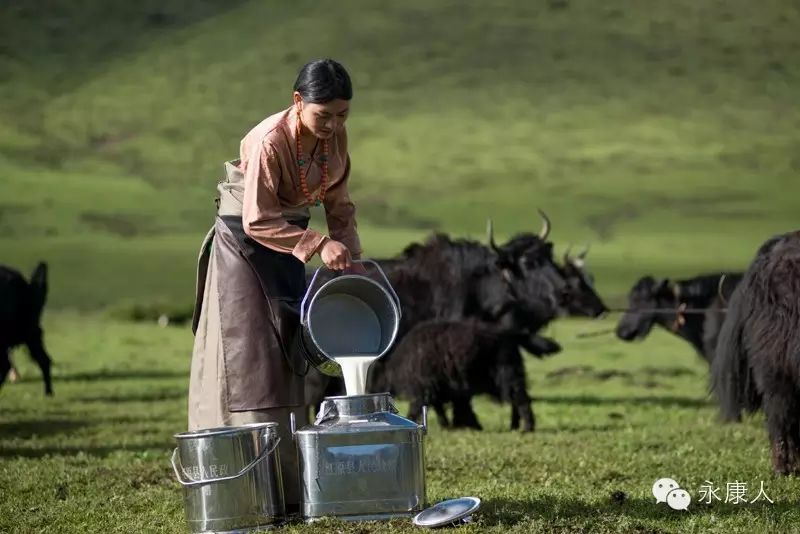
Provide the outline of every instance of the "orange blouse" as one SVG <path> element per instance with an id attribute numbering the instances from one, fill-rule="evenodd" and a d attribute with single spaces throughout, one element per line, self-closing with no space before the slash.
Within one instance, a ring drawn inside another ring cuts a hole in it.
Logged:
<path id="1" fill-rule="evenodd" d="M 305 263 L 311 259 L 327 236 L 310 228 L 305 230 L 286 221 L 284 210 L 294 211 L 309 204 L 300 185 L 296 151 L 296 129 L 297 117 L 293 106 L 267 118 L 251 130 L 241 142 L 239 168 L 244 173 L 243 224 L 245 233 L 264 246 L 283 253 L 290 253 Z M 329 141 L 328 171 L 329 183 L 324 200 L 324 206 L 329 234 L 332 239 L 343 242 L 355 260 L 362 253 L 355 218 L 355 207 L 349 197 L 347 186 L 350 168 L 346 131 L 343 126 Z M 313 158 L 302 155 L 307 162 L 306 179 L 309 190 L 314 198 L 321 182 L 322 172 L 322 147 L 320 143 Z"/>

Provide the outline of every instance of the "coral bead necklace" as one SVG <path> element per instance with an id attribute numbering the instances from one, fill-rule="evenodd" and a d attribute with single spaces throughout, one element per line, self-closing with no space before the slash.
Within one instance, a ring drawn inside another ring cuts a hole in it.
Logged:
<path id="1" fill-rule="evenodd" d="M 306 162 L 303 158 L 301 138 L 301 123 L 299 111 L 298 110 L 297 117 L 296 148 L 300 182 L 302 191 L 307 200 L 309 205 L 318 206 L 324 201 L 326 191 L 328 184 L 328 164 L 329 146 L 327 138 L 322 140 L 322 144 L 323 154 L 320 158 L 322 162 L 322 174 L 319 192 L 316 199 L 313 198 L 309 190 L 306 178 L 306 169 L 304 166 Z"/>

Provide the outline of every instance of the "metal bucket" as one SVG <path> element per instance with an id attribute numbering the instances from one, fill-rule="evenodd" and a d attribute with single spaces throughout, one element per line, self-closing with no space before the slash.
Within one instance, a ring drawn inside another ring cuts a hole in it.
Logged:
<path id="1" fill-rule="evenodd" d="M 322 404 L 320 414 L 314 423 L 297 430 L 292 418 L 292 432 L 297 446 L 302 493 L 301 504 L 303 519 L 313 521 L 324 516 L 333 516 L 349 521 L 379 520 L 413 516 L 424 508 L 426 500 L 424 442 L 427 426 L 427 409 L 423 408 L 423 424 L 419 425 L 399 415 L 389 393 L 354 396 L 327 397 Z"/>
<path id="2" fill-rule="evenodd" d="M 176 476 L 184 489 L 185 512 L 190 531 L 194 533 L 217 532 L 244 532 L 282 522 L 286 516 L 278 447 L 277 422 L 251 424 L 237 427 L 223 427 L 175 434 L 178 444 L 172 455 L 172 465 Z"/>
<path id="3" fill-rule="evenodd" d="M 301 328 L 296 340 L 296 349 L 322 373 L 332 376 L 342 376 L 341 367 L 332 359 L 336 356 L 361 354 L 381 357 L 390 350 L 398 334 L 401 316 L 400 301 L 380 266 L 375 261 L 365 260 L 357 263 L 371 263 L 384 280 L 383 285 L 365 276 L 359 275 L 342 275 L 328 281 L 315 291 L 314 287 L 321 268 L 316 270 L 301 304 Z"/>

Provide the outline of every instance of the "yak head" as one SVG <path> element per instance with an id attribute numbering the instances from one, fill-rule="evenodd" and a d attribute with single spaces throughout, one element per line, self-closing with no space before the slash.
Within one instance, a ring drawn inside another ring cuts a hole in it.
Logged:
<path id="1" fill-rule="evenodd" d="M 654 324 L 665 319 L 665 312 L 658 310 L 673 309 L 677 311 L 679 286 L 668 279 L 657 280 L 650 276 L 646 276 L 637 281 L 629 293 L 627 310 L 618 323 L 616 333 L 619 338 L 626 341 L 645 338 L 651 330 Z"/>
<path id="2" fill-rule="evenodd" d="M 566 309 L 569 315 L 597 317 L 607 314 L 608 309 L 596 291 L 592 274 L 586 269 L 586 258 L 589 248 L 588 246 L 574 258 L 570 254 L 570 246 L 564 254 L 562 270 L 566 285 L 565 293 Z"/>
<path id="3" fill-rule="evenodd" d="M 594 289 L 592 279 L 585 268 L 586 251 L 576 258 L 571 258 L 566 254 L 564 266 L 558 265 L 553 256 L 553 244 L 547 240 L 551 226 L 549 219 L 543 211 L 539 210 L 543 223 L 539 234 L 522 233 L 515 236 L 506 244 L 499 246 L 494 241 L 492 224 L 489 220 L 487 231 L 490 246 L 506 266 L 507 270 L 523 281 L 522 294 L 531 299 L 547 298 L 558 315 L 566 315 L 595 317 L 605 314 L 608 310 Z"/>

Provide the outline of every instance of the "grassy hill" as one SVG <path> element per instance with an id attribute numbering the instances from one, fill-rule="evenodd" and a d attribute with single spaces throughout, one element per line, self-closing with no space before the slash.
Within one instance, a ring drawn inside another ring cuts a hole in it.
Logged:
<path id="1" fill-rule="evenodd" d="M 261 118 L 288 105 L 290 87 L 301 64 L 312 57 L 333 56 L 348 66 L 356 85 L 352 116 L 348 123 L 354 166 L 352 185 L 367 252 L 374 257 L 389 254 L 434 229 L 481 237 L 486 217 L 493 216 L 500 235 L 539 227 L 536 206 L 552 215 L 556 244 L 592 241 L 591 263 L 601 291 L 613 301 L 642 273 L 677 275 L 724 267 L 742 267 L 769 234 L 795 228 L 800 166 L 800 9 L 791 1 L 668 2 L 663 4 L 615 2 L 401 2 L 346 1 L 323 7 L 314 2 L 162 2 L 82 2 L 28 2 L 0 7 L 0 261 L 28 271 L 40 257 L 52 262 L 52 305 L 87 309 L 125 298 L 191 300 L 195 251 L 213 216 L 213 194 L 224 160 L 236 157 L 240 137 Z"/>

